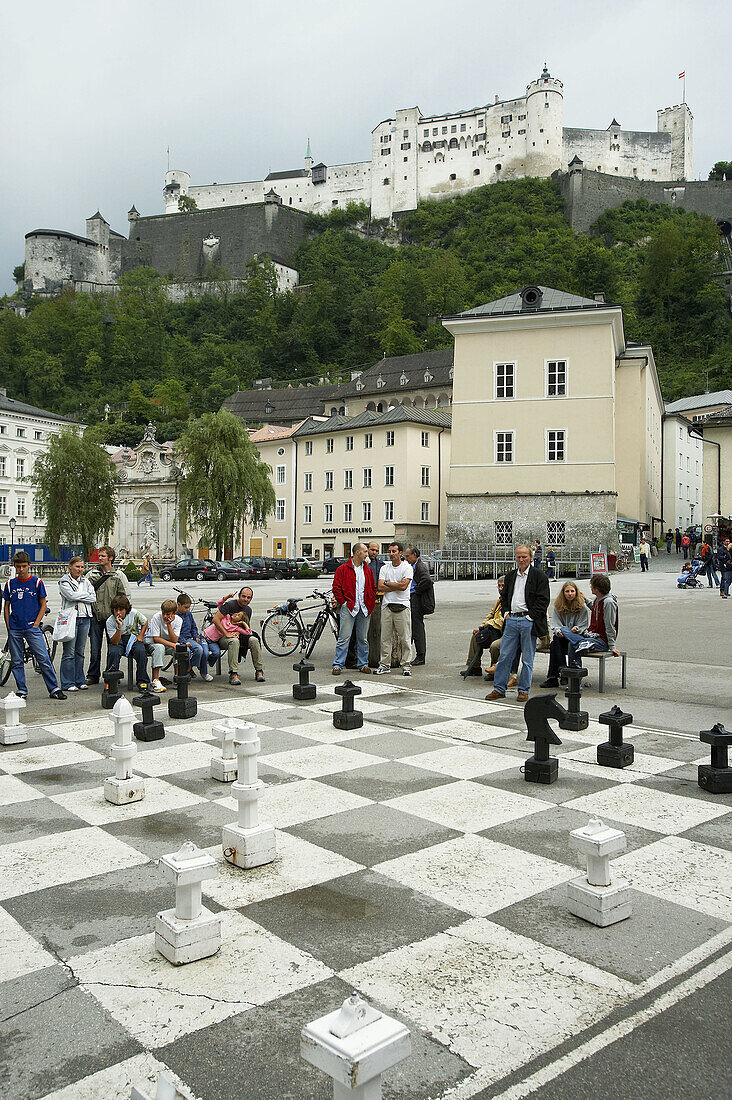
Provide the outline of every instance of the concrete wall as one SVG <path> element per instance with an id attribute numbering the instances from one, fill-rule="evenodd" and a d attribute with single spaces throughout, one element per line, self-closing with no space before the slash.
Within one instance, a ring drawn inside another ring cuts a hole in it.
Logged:
<path id="1" fill-rule="evenodd" d="M 65 280 L 100 282 L 109 282 L 107 253 L 95 242 L 61 232 L 39 231 L 25 236 L 25 289 L 42 293 L 59 293 Z"/>
<path id="2" fill-rule="evenodd" d="M 732 422 L 722 425 L 704 425 L 703 464 L 703 516 L 698 516 L 695 511 L 695 522 L 708 523 L 712 522 L 708 517 L 719 512 L 726 517 L 732 517 Z M 721 444 L 721 449 L 713 444 Z M 718 489 L 721 482 L 721 493 Z"/>
<path id="3" fill-rule="evenodd" d="M 663 516 L 665 528 L 679 527 L 683 530 L 693 523 L 702 522 L 702 499 L 704 450 L 698 434 L 689 434 L 690 422 L 683 417 L 671 414 L 663 420 Z M 716 452 L 712 457 L 716 477 Z M 717 449 L 708 447 L 709 454 Z"/>
<path id="4" fill-rule="evenodd" d="M 623 131 L 619 126 L 610 130 L 564 128 L 562 166 L 565 170 L 575 155 L 579 156 L 588 169 L 627 177 L 673 179 L 672 160 L 672 140 L 670 135 L 664 133 Z"/>
<path id="5" fill-rule="evenodd" d="M 515 495 L 511 493 L 483 495 L 448 495 L 446 539 L 451 541 L 494 544 L 496 540 L 495 523 L 509 521 L 513 524 L 512 544 L 540 539 L 542 545 L 551 544 L 556 549 L 557 543 L 549 539 L 547 524 L 552 521 L 565 522 L 565 546 L 570 547 L 607 545 L 611 552 L 617 545 L 616 522 L 617 507 L 615 493 L 557 493 Z"/>

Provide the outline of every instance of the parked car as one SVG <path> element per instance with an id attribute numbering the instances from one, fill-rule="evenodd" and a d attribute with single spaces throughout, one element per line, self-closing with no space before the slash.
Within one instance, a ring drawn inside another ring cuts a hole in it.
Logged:
<path id="1" fill-rule="evenodd" d="M 291 579 L 296 576 L 299 568 L 293 559 L 273 558 L 266 558 L 264 559 L 268 572 L 268 577 L 279 580 L 284 579 Z"/>
<path id="2" fill-rule="evenodd" d="M 298 570 L 303 566 L 306 565 L 310 568 L 320 572 L 321 566 L 321 562 L 317 559 L 300 556 L 294 559 L 297 566 Z"/>
<path id="3" fill-rule="evenodd" d="M 334 574 L 338 566 L 349 560 L 347 557 L 334 557 L 325 558 L 320 567 L 322 572 Z"/>
<path id="4" fill-rule="evenodd" d="M 175 564 L 161 567 L 160 574 L 162 580 L 167 581 L 174 579 L 188 580 L 193 579 L 197 580 L 216 579 L 216 562 L 194 558 L 180 558 Z"/>
<path id="5" fill-rule="evenodd" d="M 223 561 L 212 561 L 213 568 L 211 578 L 207 575 L 205 579 L 228 580 L 232 580 L 241 579 L 245 577 L 244 573 L 235 561 L 221 560 Z"/>
<path id="6" fill-rule="evenodd" d="M 246 579 L 266 579 L 269 575 L 268 569 L 264 559 L 260 557 L 245 556 L 233 560 L 232 564 L 237 567 L 241 571 L 240 575 Z"/>

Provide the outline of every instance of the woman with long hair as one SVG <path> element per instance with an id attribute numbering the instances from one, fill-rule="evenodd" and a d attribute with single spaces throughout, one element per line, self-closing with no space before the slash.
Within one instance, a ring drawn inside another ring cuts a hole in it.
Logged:
<path id="1" fill-rule="evenodd" d="M 589 622 L 589 614 L 584 598 L 575 581 L 567 580 L 562 586 L 553 606 L 550 623 L 551 638 L 548 677 L 540 686 L 544 688 L 559 687 L 559 668 L 568 664 L 567 657 L 569 645 L 567 635 L 580 635 L 587 629 Z"/>

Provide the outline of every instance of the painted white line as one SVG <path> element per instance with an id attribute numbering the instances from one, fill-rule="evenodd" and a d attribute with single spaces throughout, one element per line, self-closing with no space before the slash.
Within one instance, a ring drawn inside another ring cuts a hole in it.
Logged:
<path id="1" fill-rule="evenodd" d="M 521 1082 L 496 1095 L 492 1100 L 522 1100 L 543 1086 L 654 1018 L 705 986 L 732 967 L 732 950 L 677 986 L 658 997 L 652 1004 L 582 1044 L 574 1050 L 539 1070 Z M 444 1093 L 444 1100 L 467 1100 L 492 1083 L 489 1073 L 479 1071 L 456 1088 Z"/>

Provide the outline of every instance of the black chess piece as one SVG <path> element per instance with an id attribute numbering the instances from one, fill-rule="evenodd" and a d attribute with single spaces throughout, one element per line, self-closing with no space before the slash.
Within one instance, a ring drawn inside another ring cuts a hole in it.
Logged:
<path id="1" fill-rule="evenodd" d="M 120 689 L 120 684 L 124 677 L 124 673 L 118 669 L 106 669 L 103 674 L 103 682 L 104 684 L 101 699 L 101 706 L 105 709 L 112 709 L 114 705 L 124 695 Z"/>
<path id="2" fill-rule="evenodd" d="M 586 669 L 579 667 L 565 667 L 559 669 L 559 676 L 561 684 L 566 687 L 565 695 L 567 700 L 566 715 L 559 723 L 561 729 L 569 731 L 580 731 L 588 728 L 589 722 L 589 713 L 580 709 L 582 686 L 581 681 L 588 674 Z"/>
<path id="3" fill-rule="evenodd" d="M 293 670 L 297 672 L 299 676 L 299 683 L 293 685 L 292 693 L 294 700 L 301 701 L 308 701 L 316 699 L 316 685 L 309 683 L 309 674 L 314 670 L 315 666 L 303 659 L 297 663 L 293 664 Z"/>
<path id="4" fill-rule="evenodd" d="M 148 689 L 132 700 L 133 705 L 142 708 L 142 720 L 133 724 L 133 734 L 137 740 L 148 742 L 164 738 L 165 730 L 162 722 L 155 720 L 153 711 L 154 707 L 160 704 L 161 700 L 156 694 Z"/>
<path id="5" fill-rule="evenodd" d="M 188 686 L 191 678 L 189 668 L 189 651 L 186 645 L 178 643 L 175 648 L 177 671 L 173 678 L 176 685 L 177 693 L 176 697 L 168 700 L 168 712 L 170 718 L 186 719 L 194 717 L 197 712 L 197 699 L 188 696 Z"/>
<path id="6" fill-rule="evenodd" d="M 609 741 L 597 745 L 597 763 L 605 767 L 624 768 L 633 763 L 634 757 L 634 746 L 623 742 L 623 727 L 633 722 L 633 715 L 624 712 L 616 704 L 610 710 L 599 715 L 598 722 L 609 726 Z"/>
<path id="7" fill-rule="evenodd" d="M 343 730 L 353 730 L 363 727 L 363 713 L 354 709 L 354 701 L 356 696 L 362 692 L 361 687 L 348 680 L 335 688 L 335 694 L 342 696 L 342 709 L 333 713 L 333 724 L 336 729 Z"/>
<path id="8" fill-rule="evenodd" d="M 728 751 L 732 741 L 732 733 L 728 733 L 722 723 L 717 723 L 709 730 L 700 732 L 700 741 L 711 745 L 711 764 L 698 766 L 698 786 L 711 793 L 732 793 L 732 770 L 728 762 Z"/>
<path id="9" fill-rule="evenodd" d="M 558 720 L 560 725 L 567 712 L 557 700 L 555 694 L 533 697 L 524 706 L 524 716 L 527 727 L 527 740 L 535 742 L 534 755 L 526 760 L 524 768 L 524 777 L 526 781 L 550 785 L 558 780 L 558 759 L 549 755 L 549 745 L 562 745 L 561 739 L 547 721 L 550 717 Z"/>

